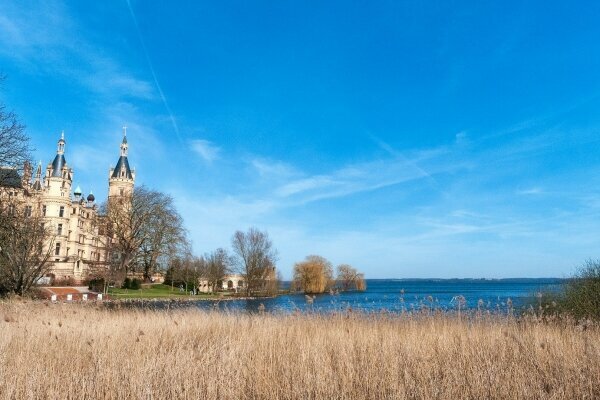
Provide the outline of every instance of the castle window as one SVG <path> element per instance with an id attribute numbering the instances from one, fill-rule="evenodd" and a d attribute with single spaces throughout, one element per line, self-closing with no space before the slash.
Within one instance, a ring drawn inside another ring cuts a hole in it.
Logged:
<path id="1" fill-rule="evenodd" d="M 61 245 L 60 243 L 56 243 L 55 251 L 55 255 L 60 255 L 60 249 Z"/>
<path id="2" fill-rule="evenodd" d="M 120 190 L 120 194 L 122 197 L 124 193 L 124 189 L 122 187 Z"/>
<path id="3" fill-rule="evenodd" d="M 64 217 L 64 206 L 60 206 L 59 213 L 59 217 Z"/>
<path id="4" fill-rule="evenodd" d="M 62 234 L 62 232 L 63 224 L 58 224 L 57 229 L 57 235 L 61 236 Z"/>
<path id="5" fill-rule="evenodd" d="M 76 209 L 74 207 L 72 210 L 72 214 L 75 214 L 76 213 Z"/>
<path id="6" fill-rule="evenodd" d="M 68 246 L 66 249 L 66 254 L 68 257 L 70 249 Z"/>
<path id="7" fill-rule="evenodd" d="M 32 207 L 30 206 L 26 206 L 25 209 L 25 217 L 31 217 L 32 211 Z"/>
<path id="8" fill-rule="evenodd" d="M 42 215 L 45 216 L 46 216 L 46 209 L 47 209 L 46 205 L 43 205 L 42 208 Z"/>

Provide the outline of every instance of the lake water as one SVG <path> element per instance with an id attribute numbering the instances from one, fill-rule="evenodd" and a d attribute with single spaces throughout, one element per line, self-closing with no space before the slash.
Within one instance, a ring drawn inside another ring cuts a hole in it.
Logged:
<path id="1" fill-rule="evenodd" d="M 367 280 L 367 290 L 363 292 L 346 292 L 335 295 L 328 294 L 316 295 L 312 301 L 302 294 L 283 295 L 278 297 L 246 300 L 201 301 L 184 303 L 178 303 L 176 307 L 197 307 L 203 309 L 215 309 L 235 311 L 257 312 L 262 303 L 266 312 L 282 312 L 286 313 L 298 311 L 332 312 L 349 310 L 367 312 L 378 312 L 384 310 L 396 312 L 419 310 L 426 307 L 444 310 L 455 310 L 463 295 L 465 303 L 460 307 L 473 309 L 480 307 L 493 311 L 504 311 L 511 302 L 513 308 L 520 309 L 529 304 L 537 292 L 558 291 L 563 280 L 557 279 L 510 279 L 492 280 L 462 279 L 442 280 L 433 279 L 429 280 Z M 160 308 L 174 306 L 169 302 L 159 302 L 154 304 Z"/>

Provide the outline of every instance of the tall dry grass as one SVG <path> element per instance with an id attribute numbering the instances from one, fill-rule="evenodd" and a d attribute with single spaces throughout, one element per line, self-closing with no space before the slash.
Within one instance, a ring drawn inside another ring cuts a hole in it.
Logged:
<path id="1" fill-rule="evenodd" d="M 600 331 L 597 326 L 585 329 L 562 323 L 547 324 L 496 318 L 460 320 L 445 316 L 421 317 L 346 315 L 315 316 L 245 315 L 211 313 L 197 310 L 168 311 L 110 310 L 94 305 L 9 302 L 0 304 L 0 398 L 147 399 L 170 398 L 231 399 L 483 399 L 600 398 Z"/>

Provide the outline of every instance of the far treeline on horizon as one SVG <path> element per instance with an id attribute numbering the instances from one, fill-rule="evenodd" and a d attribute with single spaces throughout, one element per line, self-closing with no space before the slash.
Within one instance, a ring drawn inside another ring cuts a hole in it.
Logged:
<path id="1" fill-rule="evenodd" d="M 310 294 L 339 290 L 365 290 L 365 279 L 455 279 L 568 278 L 600 256 L 600 49 L 598 45 L 600 4 L 585 3 L 585 8 L 560 3 L 430 4 L 407 2 L 370 5 L 334 1 L 326 4 L 175 4 L 115 0 L 96 4 L 31 0 L 0 3 L 0 184 L 2 278 L 17 294 L 42 281 L 63 282 L 143 280 L 202 281 L 211 292 L 231 275 L 244 293 L 278 291 L 273 282 L 292 281 L 291 289 Z"/>

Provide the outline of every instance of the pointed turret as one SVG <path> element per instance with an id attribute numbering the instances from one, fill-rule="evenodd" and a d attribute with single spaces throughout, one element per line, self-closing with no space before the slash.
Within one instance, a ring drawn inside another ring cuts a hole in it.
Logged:
<path id="1" fill-rule="evenodd" d="M 66 160 L 64 156 L 65 147 L 64 132 L 62 130 L 61 137 L 58 142 L 57 147 L 57 153 L 52 163 L 51 172 L 51 176 L 56 177 L 61 177 L 63 168 L 66 164 Z"/>
<path id="2" fill-rule="evenodd" d="M 128 143 L 126 133 L 126 127 L 123 127 L 123 138 L 120 147 L 120 156 L 116 165 L 115 168 L 111 168 L 109 174 L 109 198 L 118 196 L 129 195 L 132 193 L 135 179 L 135 171 L 130 168 L 128 160 Z"/>
<path id="3" fill-rule="evenodd" d="M 128 162 L 128 145 L 126 135 L 126 127 L 123 127 L 123 138 L 122 142 L 120 146 L 120 157 L 115 167 L 112 171 L 111 176 L 113 178 L 117 178 L 134 179 L 133 175 Z"/>

